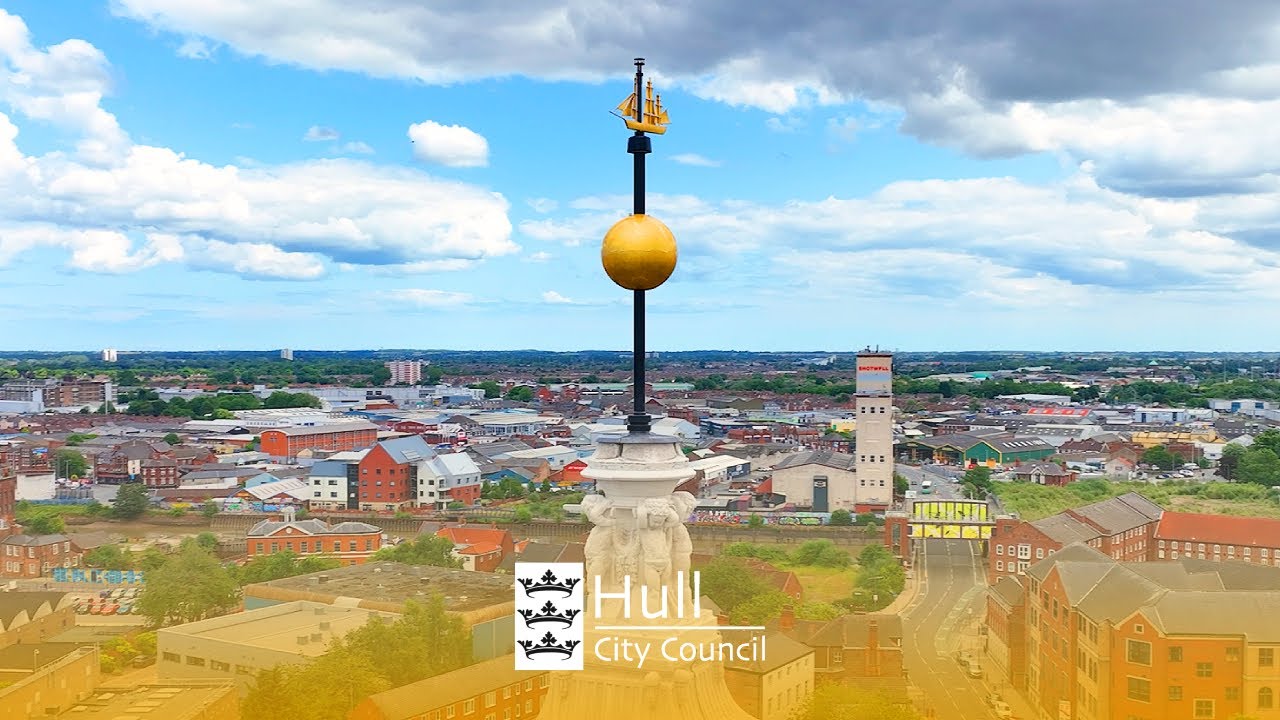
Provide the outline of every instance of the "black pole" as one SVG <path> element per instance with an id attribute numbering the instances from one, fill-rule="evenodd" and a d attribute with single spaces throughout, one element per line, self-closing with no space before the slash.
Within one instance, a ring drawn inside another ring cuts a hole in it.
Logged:
<path id="1" fill-rule="evenodd" d="M 634 300 L 633 329 L 633 411 L 628 420 L 628 431 L 632 433 L 648 433 L 651 429 L 650 418 L 645 410 L 646 397 L 645 364 L 645 291 L 636 289 L 633 293 Z M 628 152 L 633 155 L 633 213 L 637 215 L 645 214 L 645 157 L 651 150 L 651 140 L 640 130 L 628 139 Z M 635 100 L 635 120 L 644 122 L 644 113 L 643 58 L 636 58 Z"/>

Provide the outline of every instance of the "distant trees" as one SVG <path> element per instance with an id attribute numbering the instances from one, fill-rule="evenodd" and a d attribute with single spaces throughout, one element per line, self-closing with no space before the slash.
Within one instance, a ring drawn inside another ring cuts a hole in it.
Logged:
<path id="1" fill-rule="evenodd" d="M 321 408 L 321 401 L 313 395 L 306 393 L 273 392 L 264 401 L 251 393 L 221 393 L 214 395 L 201 395 L 188 400 L 180 396 L 164 402 L 154 390 L 141 389 L 133 392 L 122 394 L 120 400 L 128 404 L 128 413 L 133 415 L 183 417 L 198 419 L 216 419 L 220 417 L 235 417 L 231 413 L 238 410 L 290 408 Z"/>
<path id="2" fill-rule="evenodd" d="M 55 469 L 60 477 L 85 477 L 89 468 L 88 460 L 81 453 L 73 449 L 63 447 L 57 450 L 54 456 Z"/>
<path id="3" fill-rule="evenodd" d="M 29 510 L 23 511 L 21 507 L 16 514 L 16 521 L 22 526 L 25 533 L 33 535 L 47 535 L 61 533 L 65 528 L 65 521 L 54 509 L 36 506 L 30 506 Z"/>
<path id="4" fill-rule="evenodd" d="M 486 400 L 501 397 L 501 387 L 495 381 L 487 380 L 482 382 L 470 384 L 468 387 L 474 389 L 480 389 L 484 390 Z"/>
<path id="5" fill-rule="evenodd" d="M 176 445 L 181 444 L 181 439 L 179 435 L 173 432 L 165 434 L 163 441 L 172 446 Z"/>
<path id="6" fill-rule="evenodd" d="M 853 526 L 853 515 L 847 510 L 842 508 L 834 510 L 831 514 L 829 521 L 829 525 L 834 526 Z"/>
<path id="7" fill-rule="evenodd" d="M 534 393 L 533 389 L 527 386 L 516 386 L 507 392 L 506 399 L 518 402 L 528 402 L 532 401 L 534 397 Z"/>
<path id="8" fill-rule="evenodd" d="M 236 571 L 236 580 L 241 586 L 334 569 L 340 566 L 340 562 L 335 558 L 320 556 L 310 556 L 302 557 L 291 551 L 283 551 L 255 557 Z"/>
<path id="9" fill-rule="evenodd" d="M 446 538 L 424 534 L 418 536 L 415 540 L 402 543 L 393 547 L 382 548 L 372 556 L 372 560 L 399 562 L 412 565 L 422 565 L 452 568 L 461 568 L 461 561 L 453 555 L 453 543 Z"/>
<path id="10" fill-rule="evenodd" d="M 187 542 L 156 569 L 150 572 L 136 606 L 138 613 L 148 618 L 153 626 L 162 626 L 166 624 L 191 622 L 225 613 L 238 603 L 238 589 L 234 579 L 209 551 L 195 542 Z"/>
<path id="11" fill-rule="evenodd" d="M 894 490 L 895 495 L 904 496 L 910 488 L 909 480 L 904 476 L 895 472 L 893 476 Z"/>
<path id="12" fill-rule="evenodd" d="M 1165 446 L 1161 445 L 1157 445 L 1145 450 L 1141 458 L 1142 463 L 1155 467 L 1161 470 L 1172 470 L 1176 468 L 1181 461 L 1179 456 L 1169 452 Z"/>

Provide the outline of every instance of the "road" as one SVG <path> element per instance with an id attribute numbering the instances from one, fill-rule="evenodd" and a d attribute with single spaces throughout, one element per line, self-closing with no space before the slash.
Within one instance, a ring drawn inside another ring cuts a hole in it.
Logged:
<path id="1" fill-rule="evenodd" d="M 984 701 L 988 691 L 983 681 L 969 678 L 954 657 L 963 642 L 975 656 L 981 658 L 966 630 L 975 622 L 984 605 L 985 586 L 978 547 L 969 541 L 932 539 L 921 543 L 916 567 L 921 571 L 922 588 L 918 596 L 903 614 L 905 659 L 910 681 L 923 692 L 925 708 L 932 708 L 938 720 L 990 720 L 995 717 Z"/>
<path id="2" fill-rule="evenodd" d="M 961 469 L 935 465 L 916 466 L 899 463 L 895 465 L 895 471 L 908 479 L 911 489 L 916 491 L 920 499 L 932 498 L 939 499 L 962 499 L 961 485 L 950 481 L 951 477 L 963 474 Z M 920 495 L 921 482 L 926 479 L 932 481 L 932 494 L 928 496 Z"/>

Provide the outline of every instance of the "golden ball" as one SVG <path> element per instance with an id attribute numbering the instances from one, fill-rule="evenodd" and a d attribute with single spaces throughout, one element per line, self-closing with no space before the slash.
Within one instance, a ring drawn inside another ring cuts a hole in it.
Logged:
<path id="1" fill-rule="evenodd" d="M 605 234 L 601 252 L 603 266 L 607 274 L 618 285 L 629 290 L 651 290 L 663 284 L 673 272 L 677 263 L 677 245 L 673 234 L 664 223 L 648 215 L 631 215 L 617 222 Z"/>

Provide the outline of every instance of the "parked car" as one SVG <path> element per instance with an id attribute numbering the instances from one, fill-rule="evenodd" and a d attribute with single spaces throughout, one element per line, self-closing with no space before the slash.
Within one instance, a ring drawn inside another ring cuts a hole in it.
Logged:
<path id="1" fill-rule="evenodd" d="M 1003 697 L 998 693 L 990 693 L 985 697 L 986 703 L 989 707 L 995 707 L 999 703 L 1004 702 Z"/>
<path id="2" fill-rule="evenodd" d="M 103 608 L 101 614 L 104 615 L 115 615 L 119 607 L 119 604 L 114 602 L 108 602 Z"/>
<path id="3" fill-rule="evenodd" d="M 120 605 L 115 614 L 121 615 L 125 615 L 130 613 L 132 609 L 132 604 L 127 602 L 120 604 Z"/>
<path id="4" fill-rule="evenodd" d="M 1003 700 L 998 700 L 992 705 L 992 709 L 995 716 L 1001 720 L 1011 720 L 1013 717 L 1013 712 L 1010 706 Z"/>
<path id="5" fill-rule="evenodd" d="M 981 665 L 975 660 L 971 660 L 966 667 L 966 674 L 971 678 L 983 678 L 983 671 Z"/>

